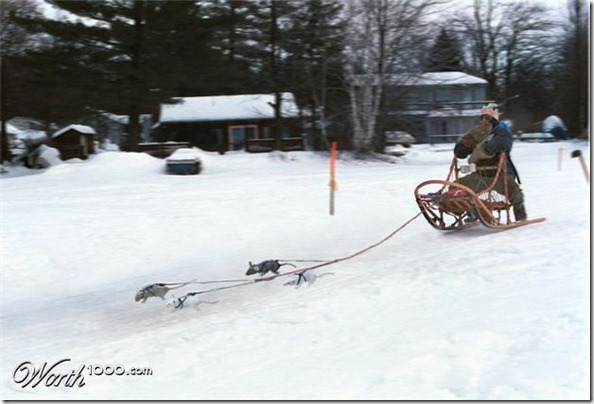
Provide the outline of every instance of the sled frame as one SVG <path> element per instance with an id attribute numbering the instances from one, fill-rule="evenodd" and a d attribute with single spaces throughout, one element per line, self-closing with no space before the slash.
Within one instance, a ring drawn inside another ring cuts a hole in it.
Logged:
<path id="1" fill-rule="evenodd" d="M 475 172 L 494 171 L 493 177 L 484 176 L 486 187 L 478 193 L 463 185 L 455 182 L 460 176 L 461 168 L 458 164 L 458 159 L 454 157 L 450 166 L 447 178 L 443 180 L 430 180 L 423 182 L 417 186 L 414 192 L 416 201 L 425 219 L 435 228 L 439 230 L 458 230 L 475 226 L 479 224 L 491 229 L 504 229 L 516 227 L 542 221 L 544 218 L 521 221 L 512 221 L 508 191 L 508 175 L 506 175 L 506 158 L 504 153 L 500 153 L 498 164 L 494 166 L 477 167 Z M 445 197 L 445 191 L 456 189 L 464 191 L 464 196 L 458 197 Z M 495 188 L 501 176 L 503 183 L 503 194 L 498 193 Z M 433 188 L 435 192 L 427 192 L 428 188 Z M 473 215 L 476 220 L 472 221 Z"/>

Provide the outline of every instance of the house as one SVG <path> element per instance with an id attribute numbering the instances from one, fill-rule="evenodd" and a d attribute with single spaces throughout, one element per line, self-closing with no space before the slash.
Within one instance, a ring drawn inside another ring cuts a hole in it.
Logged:
<path id="1" fill-rule="evenodd" d="M 233 95 L 176 98 L 174 103 L 161 105 L 158 123 L 153 128 L 153 139 L 159 142 L 186 142 L 203 150 L 224 152 L 234 150 L 244 150 L 252 152 L 273 150 L 277 148 L 274 133 L 279 130 L 281 139 L 280 150 L 303 150 L 303 140 L 301 134 L 301 118 L 292 93 L 281 93 L 281 122 L 276 121 L 274 108 L 275 94 Z"/>
<path id="2" fill-rule="evenodd" d="M 129 116 L 115 114 L 103 111 L 93 111 L 92 113 L 84 117 L 81 121 L 85 124 L 95 128 L 97 133 L 97 140 L 104 144 L 109 144 L 124 148 L 128 147 L 127 140 L 127 135 L 129 131 Z M 151 114 L 140 114 L 139 118 L 140 132 L 140 141 L 145 142 L 150 141 L 150 137 L 152 124 L 152 118 Z"/>
<path id="3" fill-rule="evenodd" d="M 388 76 L 385 89 L 386 103 L 388 111 L 383 123 L 384 131 L 403 131 L 413 134 L 419 142 L 432 143 L 454 141 L 469 128 L 475 125 L 480 115 L 480 110 L 482 106 L 492 101 L 486 99 L 487 81 L 483 79 L 461 72 L 432 72 L 415 76 L 397 75 Z"/>
<path id="4" fill-rule="evenodd" d="M 95 152 L 94 147 L 94 142 L 96 134 L 95 130 L 89 126 L 73 124 L 59 130 L 52 135 L 52 143 L 60 152 L 61 159 L 64 160 L 72 158 L 77 158 L 86 159 L 91 154 Z"/>

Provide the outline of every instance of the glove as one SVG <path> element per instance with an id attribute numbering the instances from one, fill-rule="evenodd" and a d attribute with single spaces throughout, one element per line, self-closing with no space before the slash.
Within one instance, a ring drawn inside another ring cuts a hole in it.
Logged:
<path id="1" fill-rule="evenodd" d="M 472 128 L 460 137 L 458 142 L 465 146 L 467 149 L 472 150 L 481 142 L 485 140 L 488 136 L 491 130 L 490 125 L 484 124 L 479 124 Z"/>
<path id="2" fill-rule="evenodd" d="M 475 164 L 478 160 L 487 159 L 493 158 L 495 154 L 489 154 L 486 150 L 485 146 L 487 141 L 483 140 L 474 150 L 468 160 L 470 164 Z"/>

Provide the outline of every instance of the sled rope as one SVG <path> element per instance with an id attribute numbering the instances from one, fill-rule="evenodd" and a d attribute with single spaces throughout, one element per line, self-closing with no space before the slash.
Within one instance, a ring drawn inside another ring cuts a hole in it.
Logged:
<path id="1" fill-rule="evenodd" d="M 348 260 L 352 259 L 365 253 L 372 249 L 377 247 L 390 239 L 420 216 L 423 212 L 419 212 L 412 217 L 399 227 L 381 240 L 365 248 L 350 255 L 332 260 L 328 261 L 324 261 L 320 264 L 305 268 L 298 269 L 288 272 L 274 275 L 254 280 L 254 282 L 270 281 L 279 277 L 284 276 L 301 273 L 311 270 L 334 264 Z"/>
<path id="2" fill-rule="evenodd" d="M 175 299 L 174 309 L 183 308 L 184 304 L 188 297 L 224 290 L 245 286 L 251 284 L 272 280 L 281 277 L 296 274 L 302 274 L 307 271 L 316 269 L 352 259 L 365 253 L 374 248 L 375 248 L 389 240 L 420 216 L 423 212 L 419 212 L 412 217 L 399 227 L 381 240 L 369 246 L 350 255 L 332 260 L 327 261 L 317 260 L 308 260 L 303 262 L 321 262 L 320 264 L 298 269 L 284 273 L 247 281 L 246 280 L 212 281 L 203 283 L 228 282 L 242 282 L 237 284 L 208 289 L 200 291 L 192 292 L 185 294 L 185 295 Z"/>

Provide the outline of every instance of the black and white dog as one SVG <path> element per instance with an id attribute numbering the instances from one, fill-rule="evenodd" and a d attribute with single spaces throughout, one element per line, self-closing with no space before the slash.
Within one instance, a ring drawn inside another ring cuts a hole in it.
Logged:
<path id="1" fill-rule="evenodd" d="M 279 270 L 281 266 L 288 265 L 295 267 L 293 264 L 287 263 L 280 264 L 278 260 L 266 260 L 255 265 L 249 260 L 249 267 L 246 273 L 248 275 L 260 274 L 260 276 L 263 276 L 269 272 L 273 272 L 275 274 L 279 274 L 278 270 Z"/>
<path id="2" fill-rule="evenodd" d="M 145 303 L 148 298 L 153 297 L 158 297 L 165 301 L 165 295 L 171 290 L 177 289 L 192 283 L 196 280 L 193 280 L 188 282 L 182 283 L 155 283 L 144 287 L 137 291 L 135 295 L 135 302 L 142 301 L 140 302 Z"/>

